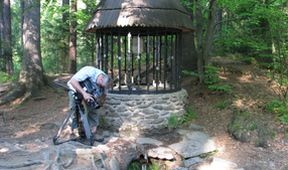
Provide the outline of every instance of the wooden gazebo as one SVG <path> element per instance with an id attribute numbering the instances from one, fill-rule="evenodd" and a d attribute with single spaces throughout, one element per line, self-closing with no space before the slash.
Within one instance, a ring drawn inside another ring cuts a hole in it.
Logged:
<path id="1" fill-rule="evenodd" d="M 181 40 L 182 32 L 187 31 L 193 31 L 191 18 L 184 8 L 178 0 L 102 0 L 99 4 L 94 14 L 86 28 L 87 32 L 96 33 L 97 45 L 97 66 L 110 74 L 115 85 L 110 89 L 110 93 L 126 93 L 130 94 L 149 93 L 163 93 L 177 91 L 181 89 L 180 82 L 182 49 Z"/>

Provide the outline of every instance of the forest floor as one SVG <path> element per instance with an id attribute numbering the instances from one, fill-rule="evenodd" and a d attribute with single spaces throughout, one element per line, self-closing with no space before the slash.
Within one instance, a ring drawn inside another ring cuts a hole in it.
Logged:
<path id="1" fill-rule="evenodd" d="M 266 112 L 264 108 L 266 103 L 277 97 L 274 91 L 274 85 L 266 75 L 266 72 L 253 65 L 241 64 L 227 61 L 226 63 L 220 62 L 221 70 L 220 75 L 221 81 L 232 86 L 232 92 L 228 94 L 210 91 L 205 88 L 200 88 L 192 77 L 186 77 L 183 82 L 183 86 L 187 91 L 189 95 L 189 105 L 194 109 L 197 114 L 197 119 L 192 123 L 204 127 L 205 132 L 211 136 L 220 150 L 213 156 L 231 161 L 235 163 L 246 170 L 288 170 L 288 164 L 287 158 L 288 154 L 288 139 L 285 133 L 285 127 L 280 124 L 275 115 Z M 12 105 L 5 105 L 0 107 L 0 128 L 0 143 L 5 142 L 17 144 L 27 144 L 26 146 L 31 148 L 35 147 L 32 143 L 35 141 L 40 141 L 52 146 L 52 139 L 58 129 L 58 126 L 66 116 L 68 100 L 65 90 L 56 90 L 50 87 L 45 87 L 39 96 L 31 99 L 17 106 L 17 101 Z M 257 120 L 263 121 L 267 130 L 273 130 L 273 138 L 270 139 L 266 147 L 260 147 L 252 142 L 241 142 L 233 138 L 228 132 L 227 127 L 233 117 L 233 113 L 237 110 L 247 110 L 253 114 Z M 229 103 L 225 105 L 227 106 L 220 108 L 216 106 L 222 103 Z M 0 147 L 0 155 L 2 151 Z"/>

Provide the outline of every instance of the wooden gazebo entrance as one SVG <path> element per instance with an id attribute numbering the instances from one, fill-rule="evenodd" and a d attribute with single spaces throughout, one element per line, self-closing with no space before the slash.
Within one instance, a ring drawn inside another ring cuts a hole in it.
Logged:
<path id="1" fill-rule="evenodd" d="M 181 90 L 180 82 L 181 68 L 181 37 L 183 31 L 193 31 L 192 24 L 189 16 L 178 0 L 121 0 L 117 1 L 111 0 L 102 0 L 87 27 L 86 31 L 96 33 L 97 45 L 97 66 L 112 76 L 114 85 L 110 92 L 115 93 L 126 93 L 130 94 L 149 93 L 165 93 Z"/>

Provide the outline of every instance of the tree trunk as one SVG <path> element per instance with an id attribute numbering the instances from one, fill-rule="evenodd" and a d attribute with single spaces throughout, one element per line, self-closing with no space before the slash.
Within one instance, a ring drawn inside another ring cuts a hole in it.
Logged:
<path id="1" fill-rule="evenodd" d="M 202 41 L 203 33 L 203 18 L 201 10 L 200 2 L 199 1 L 201 0 L 196 0 L 194 1 L 195 7 L 195 16 L 196 32 L 196 38 L 195 42 L 196 46 L 197 62 L 197 66 L 199 77 L 199 83 L 202 84 L 203 84 L 204 80 L 204 70 L 205 72 L 204 65 L 205 65 L 203 55 L 203 39 Z"/>
<path id="2" fill-rule="evenodd" d="M 6 72 L 5 71 L 5 67 L 6 63 L 4 62 L 6 62 L 3 55 L 3 50 L 2 46 L 3 38 L 3 0 L 0 0 L 0 71 Z"/>
<path id="3" fill-rule="evenodd" d="M 22 44 L 24 44 L 23 39 L 23 31 L 24 17 L 24 7 L 25 9 L 24 4 L 24 0 L 22 0 L 20 1 L 21 15 L 21 29 L 20 29 L 22 37 L 21 35 L 21 47 L 25 46 Z M 23 48 L 22 50 L 22 55 L 23 53 Z"/>
<path id="4" fill-rule="evenodd" d="M 183 44 L 182 51 L 182 61 L 181 65 L 183 69 L 190 70 L 197 70 L 197 58 L 195 46 L 194 41 L 194 34 L 193 32 L 189 32 L 187 33 L 183 33 L 182 38 L 182 46 Z"/>
<path id="5" fill-rule="evenodd" d="M 216 0 L 210 0 L 209 4 L 208 21 L 207 29 L 206 33 L 204 50 L 203 51 L 204 65 L 207 65 L 209 63 L 209 59 L 211 54 L 213 41 L 214 29 L 215 23 L 216 5 Z"/>
<path id="6" fill-rule="evenodd" d="M 70 29 L 70 36 L 69 49 L 70 67 L 69 69 L 71 74 L 76 73 L 77 65 L 75 64 L 77 64 L 76 60 L 77 56 L 77 33 L 76 29 L 77 23 L 75 15 L 75 13 L 77 10 L 77 0 L 71 0 L 71 6 Z"/>
<path id="7" fill-rule="evenodd" d="M 12 51 L 11 28 L 11 15 L 10 4 L 10 0 L 4 0 L 3 7 L 3 41 L 2 45 L 3 51 L 4 60 L 6 61 L 6 73 L 10 75 L 14 74 L 13 73 L 13 64 L 12 55 Z"/>
<path id="8" fill-rule="evenodd" d="M 68 69 L 69 57 L 69 41 L 70 37 L 69 28 L 69 22 L 68 24 L 69 18 L 69 0 L 62 0 L 62 8 L 64 8 L 65 9 L 62 15 L 62 21 L 63 25 L 62 29 L 63 33 L 63 47 L 61 52 L 60 53 L 60 58 L 62 70 L 62 72 L 68 72 L 69 68 Z"/>
<path id="9" fill-rule="evenodd" d="M 44 85 L 43 69 L 41 56 L 40 45 L 40 0 L 22 0 L 23 14 L 22 32 L 23 44 L 23 51 L 22 68 L 20 74 L 19 82 L 26 88 L 26 91 L 32 95 L 36 94 L 40 88 Z"/>

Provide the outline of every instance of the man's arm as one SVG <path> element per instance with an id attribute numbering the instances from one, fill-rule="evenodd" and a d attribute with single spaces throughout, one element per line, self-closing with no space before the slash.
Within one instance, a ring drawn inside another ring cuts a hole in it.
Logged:
<path id="1" fill-rule="evenodd" d="M 85 101 L 89 101 L 93 100 L 93 99 L 92 95 L 88 93 L 82 88 L 80 84 L 76 79 L 72 78 L 70 81 L 70 83 L 77 92 L 81 93 Z"/>

